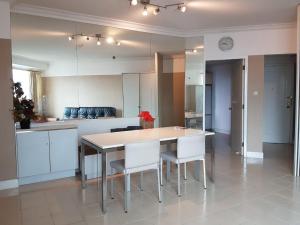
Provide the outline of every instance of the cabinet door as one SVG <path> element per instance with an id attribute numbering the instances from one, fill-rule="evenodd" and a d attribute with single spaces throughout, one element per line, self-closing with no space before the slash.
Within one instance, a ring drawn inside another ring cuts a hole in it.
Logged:
<path id="1" fill-rule="evenodd" d="M 49 142 L 48 131 L 39 131 L 37 132 L 26 132 L 17 134 L 17 144 L 18 166 L 18 173 L 19 177 L 25 177 L 43 174 L 50 173 L 49 150 Z"/>
<path id="2" fill-rule="evenodd" d="M 78 141 L 77 134 L 77 130 L 75 129 L 68 129 L 66 130 L 59 130 L 49 131 L 50 143 L 50 154 L 51 172 L 54 172 L 70 170 L 74 170 L 76 169 L 77 155 Z"/>

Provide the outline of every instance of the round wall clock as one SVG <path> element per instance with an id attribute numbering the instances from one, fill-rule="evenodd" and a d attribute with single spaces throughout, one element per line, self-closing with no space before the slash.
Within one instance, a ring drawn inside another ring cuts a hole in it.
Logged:
<path id="1" fill-rule="evenodd" d="M 218 45 L 219 45 L 219 49 L 223 51 L 227 51 L 232 49 L 234 45 L 234 42 L 232 38 L 230 37 L 224 37 L 220 39 Z"/>

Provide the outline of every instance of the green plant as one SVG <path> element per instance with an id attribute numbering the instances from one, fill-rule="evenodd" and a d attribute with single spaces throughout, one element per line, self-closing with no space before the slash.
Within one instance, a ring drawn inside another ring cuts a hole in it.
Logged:
<path id="1" fill-rule="evenodd" d="M 14 107 L 12 111 L 13 111 L 14 121 L 16 122 L 20 122 L 24 120 L 30 120 L 35 118 L 35 112 L 33 111 L 34 107 L 34 103 L 31 99 L 27 99 L 27 98 L 28 97 L 24 96 L 24 92 L 21 86 L 21 83 L 17 82 L 15 83 L 13 83 L 13 103 Z"/>

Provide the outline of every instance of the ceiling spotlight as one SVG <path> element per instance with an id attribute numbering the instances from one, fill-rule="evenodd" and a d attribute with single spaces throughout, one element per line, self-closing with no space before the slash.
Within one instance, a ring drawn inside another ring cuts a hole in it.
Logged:
<path id="1" fill-rule="evenodd" d="M 158 8 L 154 9 L 153 13 L 154 15 L 158 15 L 160 11 L 160 10 L 161 9 Z"/>
<path id="2" fill-rule="evenodd" d="M 117 46 L 120 46 L 121 44 L 120 40 L 119 42 L 118 40 L 116 43 Z"/>
<path id="3" fill-rule="evenodd" d="M 108 44 L 112 44 L 114 41 L 115 40 L 111 37 L 107 37 L 106 40 L 106 41 Z"/>
<path id="4" fill-rule="evenodd" d="M 73 36 L 69 36 L 68 39 L 70 41 L 72 41 L 73 40 Z"/>
<path id="5" fill-rule="evenodd" d="M 137 0 L 131 0 L 130 4 L 131 2 L 131 5 L 135 6 L 139 3 L 138 2 Z"/>
<path id="6" fill-rule="evenodd" d="M 193 53 L 197 53 L 198 52 L 197 49 L 193 49 Z"/>
<path id="7" fill-rule="evenodd" d="M 179 10 L 184 13 L 185 11 L 186 13 L 186 9 L 187 9 L 185 5 L 179 5 L 178 7 L 178 11 Z"/>
<path id="8" fill-rule="evenodd" d="M 142 14 L 144 16 L 148 16 L 148 11 L 146 6 L 145 6 L 143 11 Z"/>
<path id="9" fill-rule="evenodd" d="M 101 44 L 101 43 L 98 37 L 97 44 L 99 47 Z"/>
<path id="10" fill-rule="evenodd" d="M 87 36 L 86 39 L 88 41 L 91 39 Z"/>

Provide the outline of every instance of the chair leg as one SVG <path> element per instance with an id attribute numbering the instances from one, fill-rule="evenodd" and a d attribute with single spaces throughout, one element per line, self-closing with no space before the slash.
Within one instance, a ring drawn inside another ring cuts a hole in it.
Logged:
<path id="1" fill-rule="evenodd" d="M 129 179 L 128 178 L 128 174 L 125 174 L 124 178 L 125 182 L 124 193 L 124 210 L 126 214 L 128 211 L 128 183 Z"/>
<path id="2" fill-rule="evenodd" d="M 184 163 L 184 180 L 187 180 L 187 163 Z"/>
<path id="3" fill-rule="evenodd" d="M 203 161 L 203 172 L 204 186 L 205 190 L 207 188 L 206 179 L 206 172 L 205 159 Z"/>
<path id="4" fill-rule="evenodd" d="M 114 199 L 114 178 L 111 178 L 111 199 Z M 114 169 L 111 169 L 112 175 L 114 174 Z"/>
<path id="5" fill-rule="evenodd" d="M 143 191 L 143 172 L 140 172 L 139 186 L 140 191 Z"/>
<path id="6" fill-rule="evenodd" d="M 163 186 L 163 177 L 162 179 L 163 171 L 163 161 L 164 160 L 160 159 L 160 185 Z"/>
<path id="7" fill-rule="evenodd" d="M 178 190 L 178 196 L 181 196 L 180 183 L 180 165 L 178 162 L 177 166 L 178 176 L 178 180 L 177 184 L 178 182 L 178 188 L 177 186 Z"/>
<path id="8" fill-rule="evenodd" d="M 157 172 L 157 178 L 158 192 L 158 199 L 160 204 L 162 202 L 161 197 L 161 192 L 160 177 L 160 168 L 159 170 L 160 165 L 158 165 Z"/>
<path id="9" fill-rule="evenodd" d="M 167 168 L 166 175 L 166 179 L 169 180 L 170 174 L 171 165 L 170 161 L 167 160 L 166 163 L 167 161 Z"/>

